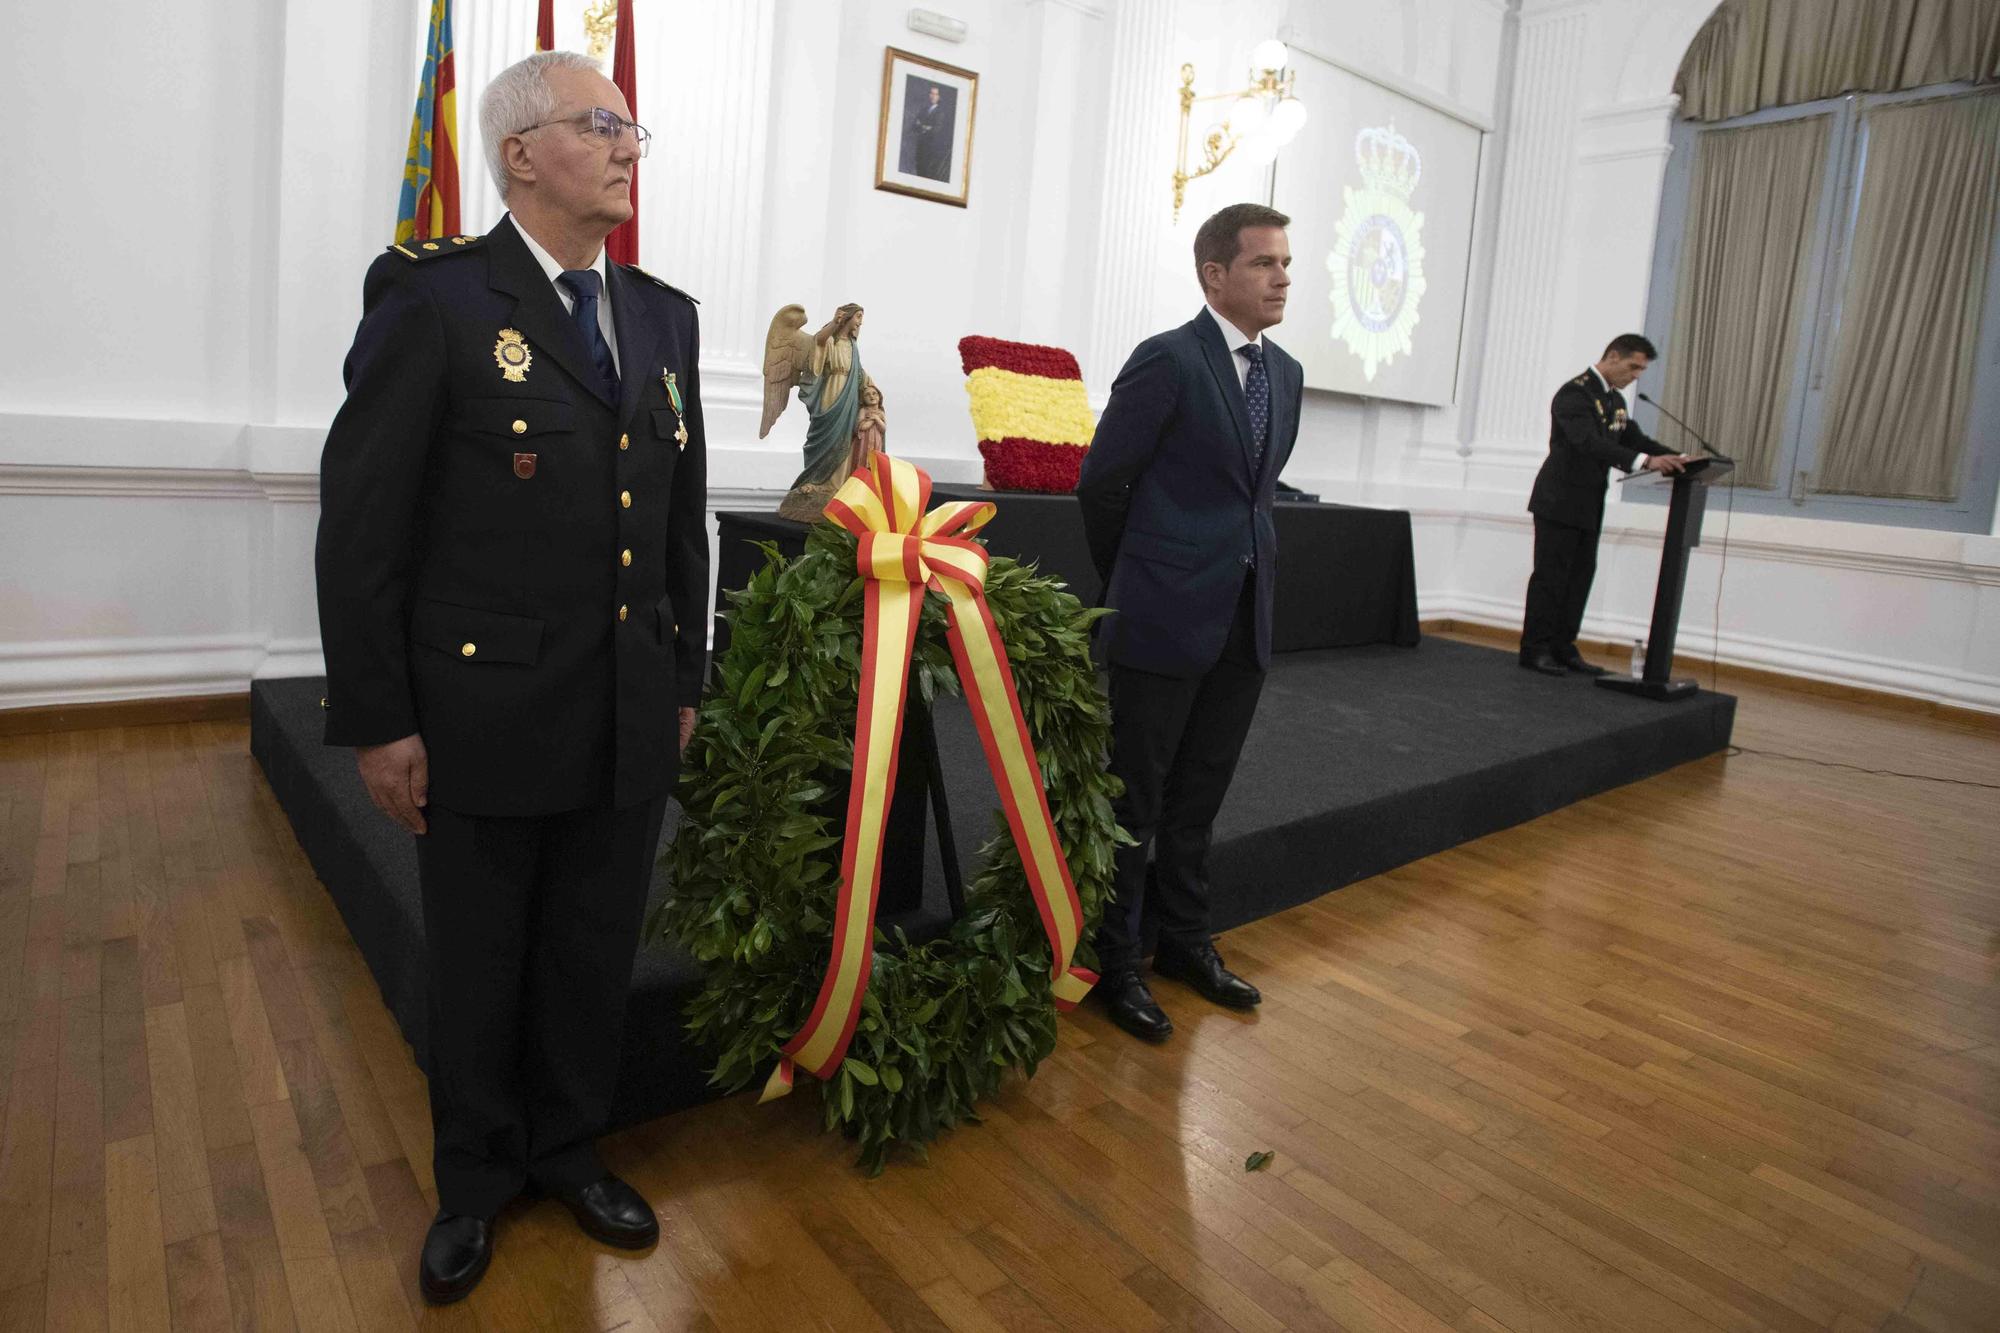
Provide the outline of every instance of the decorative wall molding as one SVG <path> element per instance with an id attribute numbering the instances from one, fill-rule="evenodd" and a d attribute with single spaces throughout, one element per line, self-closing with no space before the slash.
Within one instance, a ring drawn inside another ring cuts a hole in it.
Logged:
<path id="1" fill-rule="evenodd" d="M 1083 368 L 1086 382 L 1104 396 L 1131 349 L 1149 333 L 1155 297 L 1155 262 L 1171 211 L 1170 187 L 1175 69 L 1172 57 L 1173 5 L 1159 0 L 1129 0 L 1119 5 L 1114 21 L 1107 118 L 1107 163 L 1096 231 L 1103 240 L 1095 267 L 1088 357 Z"/>
<path id="2" fill-rule="evenodd" d="M 1573 167 L 1580 95 L 1574 71 L 1581 66 L 1591 17 L 1584 8 L 1566 5 L 1523 12 L 1519 22 L 1511 94 L 1502 136 L 1502 171 L 1495 253 L 1507 257 L 1496 267 L 1486 327 L 1486 352 L 1480 375 L 1478 435 L 1497 441 L 1501 448 L 1539 448 L 1545 439 L 1550 328 L 1554 321 L 1557 278 L 1561 274 L 1568 189 Z"/>

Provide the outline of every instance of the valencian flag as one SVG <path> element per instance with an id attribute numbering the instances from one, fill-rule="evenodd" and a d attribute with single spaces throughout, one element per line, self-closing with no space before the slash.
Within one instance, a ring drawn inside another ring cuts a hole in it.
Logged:
<path id="1" fill-rule="evenodd" d="M 635 47 L 630 0 L 618 0 L 612 74 L 612 81 L 624 96 L 631 116 L 636 122 L 639 118 L 635 73 Z M 636 264 L 638 260 L 638 175 L 639 163 L 635 160 L 631 167 L 630 193 L 633 214 L 609 235 L 606 242 L 607 255 L 614 262 Z"/>
<path id="2" fill-rule="evenodd" d="M 395 236 L 395 241 L 422 240 L 461 232 L 459 176 L 456 155 L 456 102 L 450 0 L 432 0 L 428 40 L 407 151 Z"/>
<path id="3" fill-rule="evenodd" d="M 539 0 L 537 22 L 536 51 L 548 51 L 554 49 L 554 25 L 553 0 Z"/>
<path id="4" fill-rule="evenodd" d="M 973 421 L 989 483 L 997 488 L 1052 492 L 1073 492 L 1094 430 L 1080 369 L 1073 355 L 1063 349 L 969 335 L 958 342 Z"/>

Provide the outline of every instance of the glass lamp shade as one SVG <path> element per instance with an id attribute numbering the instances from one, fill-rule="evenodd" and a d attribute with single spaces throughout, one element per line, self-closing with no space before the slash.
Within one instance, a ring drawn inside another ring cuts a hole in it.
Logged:
<path id="1" fill-rule="evenodd" d="M 1260 73 L 1267 70 L 1281 70 L 1285 68 L 1289 57 L 1288 49 L 1285 43 L 1274 38 L 1259 42 L 1251 54 L 1251 66 L 1253 73 Z"/>
<path id="2" fill-rule="evenodd" d="M 1275 161 L 1281 144 L 1270 133 L 1263 133 L 1243 141 L 1240 146 L 1241 156 L 1252 165 L 1265 166 Z"/>
<path id="3" fill-rule="evenodd" d="M 1255 136 L 1263 132 L 1270 112 L 1263 98 L 1256 96 L 1244 96 L 1231 104 L 1228 116 L 1228 125 L 1232 132 L 1239 137 Z"/>
<path id="4" fill-rule="evenodd" d="M 1296 98 L 1289 97 L 1282 100 L 1271 113 L 1269 120 L 1269 129 L 1279 144 L 1286 144 L 1295 138 L 1306 122 L 1308 114 L 1303 103 Z"/>

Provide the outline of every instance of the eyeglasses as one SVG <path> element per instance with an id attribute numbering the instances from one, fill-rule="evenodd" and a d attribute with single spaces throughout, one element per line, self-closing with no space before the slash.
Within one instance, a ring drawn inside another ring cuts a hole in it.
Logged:
<path id="1" fill-rule="evenodd" d="M 583 136 L 592 138 L 607 149 L 614 148 L 627 130 L 633 134 L 640 158 L 647 156 L 652 136 L 646 128 L 634 122 L 627 121 L 608 109 L 595 107 L 587 111 L 525 127 L 516 133 L 523 134 L 552 125 L 565 124 L 574 125 Z"/>

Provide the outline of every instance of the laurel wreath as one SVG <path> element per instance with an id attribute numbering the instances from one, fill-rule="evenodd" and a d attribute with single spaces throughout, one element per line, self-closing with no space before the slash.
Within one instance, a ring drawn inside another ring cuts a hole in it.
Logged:
<path id="1" fill-rule="evenodd" d="M 781 1046 L 809 1017 L 830 954 L 861 660 L 864 596 L 851 535 L 829 523 L 811 529 L 805 554 L 788 561 L 766 544 L 767 563 L 732 600 L 731 639 L 704 698 L 677 792 L 684 818 L 666 859 L 671 884 L 650 931 L 679 943 L 707 968 L 704 987 L 684 1013 L 690 1034 L 717 1054 L 710 1081 L 728 1092 L 741 1089 L 777 1061 Z M 859 1140 L 861 1167 L 875 1175 L 898 1144 L 917 1151 L 962 1119 L 1014 1069 L 1029 1077 L 1055 1047 L 1056 1013 L 1050 989 L 1051 955 L 1017 851 L 997 809 L 994 835 L 981 849 L 967 888 L 965 913 L 938 939 L 920 943 L 876 930 L 873 969 L 850 1051 L 836 1078 L 821 1084 L 825 1124 Z M 1130 839 L 1116 824 L 1111 803 L 1122 784 L 1103 770 L 1110 716 L 1089 656 L 1089 625 L 1105 612 L 1085 609 L 1058 581 L 1001 556 L 989 563 L 984 594 L 1008 656 L 1084 916 L 1083 965 L 1110 888 L 1114 847 Z M 946 640 L 945 600 L 927 595 L 911 668 L 911 707 L 960 692 Z"/>

